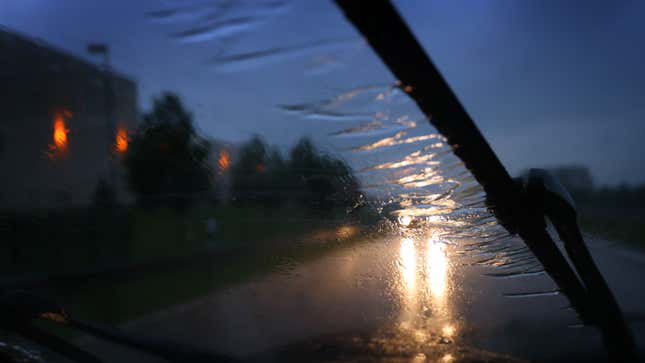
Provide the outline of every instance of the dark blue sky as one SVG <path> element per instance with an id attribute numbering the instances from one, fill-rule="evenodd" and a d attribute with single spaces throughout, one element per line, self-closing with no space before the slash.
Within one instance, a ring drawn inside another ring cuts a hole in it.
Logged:
<path id="1" fill-rule="evenodd" d="M 574 163 L 589 165 L 600 183 L 645 182 L 645 168 L 640 158 L 644 153 L 645 119 L 645 45 L 645 2 L 633 1 L 421 1 L 403 0 L 395 3 L 511 172 L 527 167 Z M 111 46 L 114 67 L 138 80 L 141 107 L 148 107 L 151 97 L 163 90 L 173 90 L 181 94 L 195 114 L 202 132 L 221 139 L 241 140 L 256 132 L 273 142 L 288 144 L 301 134 L 326 135 L 326 125 L 283 114 L 275 105 L 317 100 L 356 86 L 394 82 L 392 77 L 365 45 L 330 1 L 300 1 L 273 7 L 277 2 L 231 2 L 211 0 L 171 1 L 3 0 L 0 4 L 0 24 L 85 57 L 85 43 L 102 40 Z M 256 62 L 245 62 L 238 70 L 222 67 L 221 61 L 236 54 L 277 48 L 281 50 Z"/>

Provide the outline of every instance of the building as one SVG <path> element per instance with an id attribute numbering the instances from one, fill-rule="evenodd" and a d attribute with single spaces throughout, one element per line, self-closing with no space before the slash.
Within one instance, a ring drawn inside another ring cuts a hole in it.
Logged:
<path id="1" fill-rule="evenodd" d="M 0 28 L 0 167 L 2 174 L 0 181 L 0 210 L 46 209 L 87 206 L 91 201 L 100 179 L 114 186 L 120 201 L 128 201 L 128 195 L 120 160 L 128 145 L 128 134 L 135 129 L 138 119 L 136 82 L 113 71 L 107 71 L 77 57 L 28 37 Z"/>

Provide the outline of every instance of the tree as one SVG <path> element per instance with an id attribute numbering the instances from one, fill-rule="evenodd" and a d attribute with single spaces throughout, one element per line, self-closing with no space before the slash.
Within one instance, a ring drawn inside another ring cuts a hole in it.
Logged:
<path id="1" fill-rule="evenodd" d="M 192 115 L 185 109 L 178 95 L 165 91 L 159 98 L 155 98 L 152 110 L 144 116 L 144 121 L 137 133 L 132 137 L 124 161 L 130 187 L 141 203 L 150 205 L 167 204 L 173 207 L 184 208 L 195 196 L 211 190 L 211 170 L 206 163 L 211 145 L 196 133 L 193 123 Z"/>
<path id="2" fill-rule="evenodd" d="M 269 147 L 259 136 L 253 136 L 250 140 L 242 145 L 239 151 L 238 160 L 231 168 L 232 180 L 232 190 L 235 200 L 242 202 L 249 202 L 253 201 L 265 204 L 277 204 L 284 200 L 282 193 L 285 174 L 285 162 L 280 153 L 277 149 Z"/>
<path id="3" fill-rule="evenodd" d="M 350 169 L 343 161 L 320 153 L 308 137 L 301 139 L 291 150 L 289 154 L 290 158 L 286 160 L 277 148 L 268 146 L 261 138 L 255 136 L 240 147 L 238 159 L 231 169 L 233 194 L 238 202 L 257 202 L 268 205 L 276 205 L 287 201 L 298 203 L 312 207 L 325 209 L 335 206 L 352 207 L 360 198 L 357 181 Z"/>
<path id="4" fill-rule="evenodd" d="M 302 202 L 309 204 L 313 202 L 322 208 L 338 205 L 350 206 L 357 202 L 360 197 L 360 193 L 358 189 L 358 182 L 345 162 L 339 159 L 320 153 L 309 138 L 301 138 L 291 151 L 290 170 L 296 180 L 301 180 L 303 186 L 306 191 L 305 198 Z"/>

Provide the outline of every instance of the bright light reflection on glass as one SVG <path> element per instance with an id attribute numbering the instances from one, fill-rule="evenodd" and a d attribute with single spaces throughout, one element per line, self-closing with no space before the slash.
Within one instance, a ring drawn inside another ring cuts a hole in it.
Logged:
<path id="1" fill-rule="evenodd" d="M 403 309 L 400 318 L 400 327 L 410 332 L 411 338 L 417 341 L 422 341 L 435 334 L 449 340 L 453 339 L 457 333 L 457 326 L 453 320 L 450 303 L 450 263 L 446 245 L 439 237 L 434 235 L 422 243 L 417 242 L 412 238 L 402 238 L 400 246 L 398 260 L 398 267 L 401 278 L 399 293 L 402 299 Z"/>
<path id="2" fill-rule="evenodd" d="M 411 362 L 412 363 L 423 363 L 427 362 L 426 355 L 422 353 L 417 353 L 419 354 L 415 355 Z"/>
<path id="3" fill-rule="evenodd" d="M 408 216 L 402 216 L 398 218 L 398 220 L 399 224 L 405 227 L 409 226 L 412 221 L 412 217 Z"/>
<path id="4" fill-rule="evenodd" d="M 446 294 L 448 279 L 448 259 L 445 252 L 444 244 L 440 242 L 433 236 L 428 242 L 426 256 L 426 265 L 430 295 L 436 300 L 442 300 L 442 305 Z"/>
<path id="5" fill-rule="evenodd" d="M 456 330 L 454 326 L 449 324 L 447 325 L 445 325 L 442 329 L 442 335 L 449 338 L 451 337 L 455 334 Z"/>
<path id="6" fill-rule="evenodd" d="M 416 291 L 416 250 L 413 239 L 408 238 L 404 238 L 401 243 L 400 250 L 400 259 L 399 264 L 401 268 L 401 274 L 403 279 L 403 283 L 405 287 L 405 295 L 409 296 L 413 295 Z"/>

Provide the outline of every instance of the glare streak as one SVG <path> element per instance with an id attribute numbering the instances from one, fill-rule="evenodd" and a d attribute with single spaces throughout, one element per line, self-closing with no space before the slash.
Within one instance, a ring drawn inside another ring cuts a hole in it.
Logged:
<path id="1" fill-rule="evenodd" d="M 426 270 L 428 278 L 428 285 L 431 296 L 438 302 L 441 302 L 441 305 L 445 305 L 444 296 L 446 296 L 448 272 L 448 261 L 444 249 L 444 245 L 438 241 L 433 237 L 428 241 L 426 263 Z"/>
<path id="2" fill-rule="evenodd" d="M 430 134 L 410 137 L 403 139 L 407 132 L 405 131 L 400 131 L 394 135 L 394 136 L 382 139 L 373 143 L 357 147 L 353 150 L 358 151 L 369 151 L 380 148 L 387 147 L 404 144 L 408 144 L 435 139 L 439 137 L 437 134 Z M 444 143 L 438 142 L 434 144 L 437 147 L 442 147 Z"/>
<path id="3" fill-rule="evenodd" d="M 416 250 L 413 239 L 408 238 L 404 238 L 401 243 L 399 264 L 401 267 L 401 272 L 403 283 L 405 287 L 406 295 L 413 295 L 416 290 Z"/>

